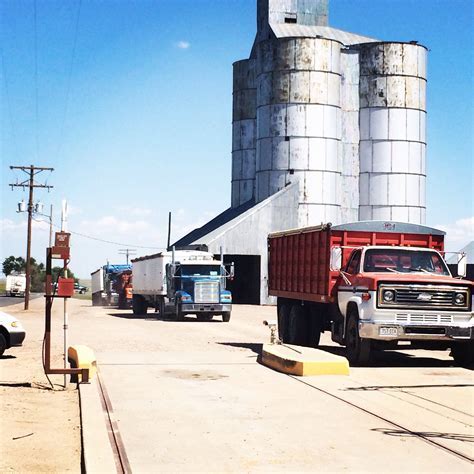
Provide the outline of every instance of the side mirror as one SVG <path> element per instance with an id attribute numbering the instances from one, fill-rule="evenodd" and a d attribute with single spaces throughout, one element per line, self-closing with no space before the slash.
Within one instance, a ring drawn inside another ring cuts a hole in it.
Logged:
<path id="1" fill-rule="evenodd" d="M 458 255 L 457 273 L 459 277 L 465 278 L 467 274 L 467 256 L 464 252 Z"/>
<path id="2" fill-rule="evenodd" d="M 342 248 L 340 247 L 333 247 L 331 248 L 330 257 L 330 270 L 333 271 L 338 271 L 341 269 L 342 265 Z"/>

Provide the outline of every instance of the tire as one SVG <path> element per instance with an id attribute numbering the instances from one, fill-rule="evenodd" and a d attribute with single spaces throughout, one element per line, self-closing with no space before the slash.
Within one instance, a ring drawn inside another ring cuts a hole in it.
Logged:
<path id="1" fill-rule="evenodd" d="M 177 321 L 184 321 L 184 316 L 179 305 L 176 305 L 175 308 L 174 320 Z"/>
<path id="2" fill-rule="evenodd" d="M 8 348 L 7 341 L 4 335 L 0 333 L 0 355 L 1 357 L 7 348 Z"/>
<path id="3" fill-rule="evenodd" d="M 164 318 L 165 316 L 165 302 L 164 298 L 160 298 L 158 302 L 158 308 L 160 316 L 160 318 Z"/>
<path id="4" fill-rule="evenodd" d="M 280 341 L 284 342 L 288 342 L 288 333 L 289 315 L 291 307 L 289 304 L 283 304 L 278 304 L 277 312 L 278 324 L 278 333 Z"/>
<path id="5" fill-rule="evenodd" d="M 471 368 L 474 364 L 474 343 L 471 341 L 467 342 L 459 342 L 451 347 L 451 354 L 456 364 L 462 367 Z"/>
<path id="6" fill-rule="evenodd" d="M 307 312 L 305 307 L 295 302 L 291 307 L 289 314 L 288 328 L 287 337 L 289 344 L 300 345 L 306 345 L 308 337 L 308 331 L 307 333 L 308 323 Z"/>
<path id="7" fill-rule="evenodd" d="M 231 318 L 231 312 L 225 312 L 223 313 L 222 314 L 222 318 L 223 322 L 229 322 Z"/>
<path id="8" fill-rule="evenodd" d="M 346 354 L 351 366 L 365 365 L 370 361 L 371 348 L 371 341 L 367 339 L 360 339 L 358 326 L 359 320 L 358 311 L 355 309 L 350 309 L 349 311 L 346 329 Z"/>
<path id="9" fill-rule="evenodd" d="M 132 302 L 132 306 L 133 314 L 136 315 L 146 315 L 148 306 L 146 300 L 140 295 L 133 295 Z"/>

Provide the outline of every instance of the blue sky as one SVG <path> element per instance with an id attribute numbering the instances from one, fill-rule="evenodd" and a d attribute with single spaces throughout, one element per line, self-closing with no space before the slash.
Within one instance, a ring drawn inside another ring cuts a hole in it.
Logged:
<path id="1" fill-rule="evenodd" d="M 232 62 L 248 57 L 255 33 L 256 0 L 228 0 L 82 1 L 76 30 L 79 1 L 37 1 L 36 16 L 37 44 L 35 61 L 34 0 L 0 0 L 0 121 L 2 260 L 5 256 L 25 254 L 26 214 L 16 214 L 16 203 L 28 195 L 19 189 L 12 192 L 7 184 L 23 177 L 9 170 L 9 165 L 54 166 L 55 172 L 43 175 L 54 188 L 50 194 L 39 189 L 35 195 L 48 207 L 54 205 L 54 221 L 59 222 L 60 202 L 66 197 L 70 206 L 69 230 L 137 248 L 140 255 L 153 253 L 166 244 L 168 211 L 173 211 L 173 241 L 228 207 L 230 202 Z M 455 251 L 473 238 L 473 13 L 472 0 L 331 0 L 329 7 L 329 25 L 384 40 L 417 41 L 429 47 L 428 87 L 427 224 L 448 230 L 448 247 Z M 119 245 L 107 244 L 73 235 L 71 269 L 84 278 L 106 261 L 120 262 Z M 42 261 L 48 237 L 47 225 L 35 222 L 33 256 Z"/>

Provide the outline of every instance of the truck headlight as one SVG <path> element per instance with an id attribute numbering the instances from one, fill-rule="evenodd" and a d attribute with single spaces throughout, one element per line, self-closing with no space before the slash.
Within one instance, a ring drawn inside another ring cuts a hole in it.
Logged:
<path id="1" fill-rule="evenodd" d="M 389 303 L 394 301 L 395 297 L 395 292 L 392 290 L 384 290 L 382 296 L 384 302 L 388 302 Z"/>
<path id="2" fill-rule="evenodd" d="M 464 293 L 456 293 L 455 296 L 454 300 L 456 305 L 464 305 L 466 301 L 466 297 Z"/>
<path id="3" fill-rule="evenodd" d="M 191 296 L 186 294 L 182 294 L 180 298 L 182 302 L 191 302 L 192 300 Z"/>

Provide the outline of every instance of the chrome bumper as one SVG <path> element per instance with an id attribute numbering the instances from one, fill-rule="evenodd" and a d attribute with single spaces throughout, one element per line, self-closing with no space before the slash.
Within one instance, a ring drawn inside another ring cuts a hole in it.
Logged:
<path id="1" fill-rule="evenodd" d="M 210 303 L 195 303 L 193 304 L 182 304 L 181 309 L 182 313 L 187 314 L 194 314 L 200 312 L 206 312 L 220 314 L 226 312 L 231 312 L 232 304 Z"/>
<path id="2" fill-rule="evenodd" d="M 469 326 L 431 325 L 422 325 L 410 324 L 404 325 L 396 323 L 378 323 L 363 321 L 359 321 L 359 334 L 361 338 L 373 339 L 386 341 L 395 340 L 403 340 L 407 341 L 418 340 L 474 340 L 474 332 L 473 327 Z"/>

